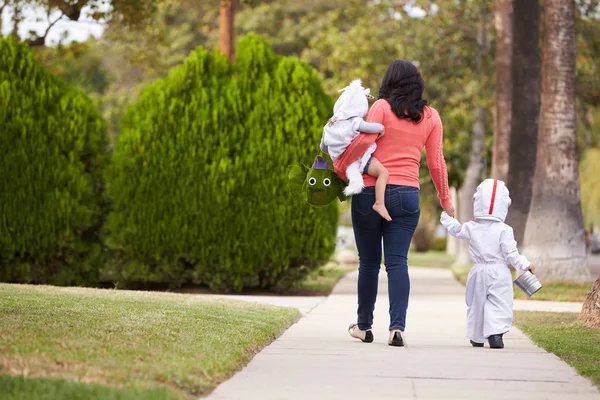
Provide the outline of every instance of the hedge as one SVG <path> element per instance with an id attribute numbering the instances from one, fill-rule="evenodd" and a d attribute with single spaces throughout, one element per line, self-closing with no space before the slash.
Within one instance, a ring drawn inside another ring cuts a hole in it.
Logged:
<path id="1" fill-rule="evenodd" d="M 14 282 L 50 283 L 64 285 L 97 283 L 101 248 L 98 234 L 106 211 L 102 173 L 108 161 L 107 141 L 104 123 L 88 98 L 79 90 L 64 83 L 44 69 L 27 45 L 17 42 L 9 37 L 0 41 L 0 280 Z"/>
<path id="2" fill-rule="evenodd" d="M 108 177 L 108 191 L 114 206 L 107 225 L 108 244 L 115 254 L 114 278 L 127 285 L 156 283 L 177 286 L 184 284 L 204 284 L 215 290 L 238 291 L 246 288 L 290 285 L 328 259 L 334 250 L 338 214 L 336 205 L 322 210 L 312 209 L 300 199 L 287 195 L 287 167 L 294 162 L 311 163 L 317 153 L 320 134 L 332 108 L 331 99 L 325 94 L 315 70 L 294 57 L 275 57 L 269 45 L 251 33 L 239 42 L 235 65 L 230 64 L 224 56 L 199 48 L 192 52 L 183 64 L 171 70 L 167 78 L 154 82 L 143 91 L 138 101 L 125 112 Z"/>

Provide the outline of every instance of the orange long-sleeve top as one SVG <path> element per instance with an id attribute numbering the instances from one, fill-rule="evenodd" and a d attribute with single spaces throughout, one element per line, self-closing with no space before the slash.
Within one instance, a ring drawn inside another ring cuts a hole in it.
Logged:
<path id="1" fill-rule="evenodd" d="M 382 124 L 385 129 L 385 134 L 377 139 L 377 148 L 373 155 L 389 172 L 388 184 L 410 186 L 419 188 L 420 153 L 425 149 L 428 168 L 437 191 L 441 206 L 445 208 L 451 207 L 447 169 L 443 153 L 443 126 L 438 112 L 433 107 L 425 107 L 423 118 L 418 124 L 409 120 L 398 118 L 393 112 L 390 105 L 386 100 L 380 99 L 373 104 L 366 118 L 367 122 L 376 122 Z M 335 163 L 336 172 L 343 176 L 348 165 L 357 160 L 377 135 L 369 134 L 360 134 Z M 375 185 L 376 179 L 366 174 L 363 176 L 366 187 Z"/>

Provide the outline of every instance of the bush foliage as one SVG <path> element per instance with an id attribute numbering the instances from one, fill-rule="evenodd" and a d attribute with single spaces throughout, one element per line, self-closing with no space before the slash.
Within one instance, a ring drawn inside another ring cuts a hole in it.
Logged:
<path id="1" fill-rule="evenodd" d="M 0 281 L 64 284 L 96 283 L 98 276 L 98 262 L 101 248 L 98 236 L 105 211 L 102 175 L 108 156 L 104 123 L 87 97 L 79 90 L 69 86 L 47 72 L 37 60 L 28 46 L 8 38 L 0 40 L 0 214 Z"/>
<path id="2" fill-rule="evenodd" d="M 335 206 L 320 210 L 310 208 L 302 198 L 292 198 L 287 193 L 287 167 L 294 162 L 311 163 L 317 153 L 321 130 L 331 111 L 331 100 L 324 92 L 317 74 L 307 65 L 293 57 L 276 57 L 268 45 L 251 33 L 239 42 L 235 66 L 219 53 L 212 54 L 201 48 L 194 50 L 182 65 L 174 68 L 165 79 L 156 81 L 143 91 L 138 102 L 130 107 L 125 114 L 109 174 L 108 191 L 114 206 L 108 222 L 108 244 L 116 256 L 115 278 L 128 284 L 167 283 L 173 286 L 189 283 L 205 284 L 216 290 L 239 290 L 250 287 L 288 286 L 329 258 L 334 249 L 338 214 Z"/>

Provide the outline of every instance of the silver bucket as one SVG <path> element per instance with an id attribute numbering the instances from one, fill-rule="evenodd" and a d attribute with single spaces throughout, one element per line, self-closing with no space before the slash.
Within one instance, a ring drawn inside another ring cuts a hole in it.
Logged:
<path id="1" fill-rule="evenodd" d="M 528 270 L 523 273 L 514 281 L 515 285 L 519 287 L 529 298 L 543 287 L 541 283 L 534 274 Z"/>

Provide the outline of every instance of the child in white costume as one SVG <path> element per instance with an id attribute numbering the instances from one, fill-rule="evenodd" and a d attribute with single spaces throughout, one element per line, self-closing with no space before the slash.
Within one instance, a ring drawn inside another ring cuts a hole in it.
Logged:
<path id="1" fill-rule="evenodd" d="M 341 90 L 343 92 L 334 105 L 334 115 L 324 127 L 320 147 L 323 152 L 330 155 L 334 163 L 340 157 L 355 138 L 361 133 L 371 133 L 383 135 L 384 128 L 382 124 L 365 122 L 363 118 L 367 115 L 369 107 L 367 97 L 370 97 L 370 89 L 363 88 L 360 79 L 355 79 L 345 88 Z M 374 142 L 361 157 L 347 168 L 346 173 L 349 183 L 343 192 L 347 197 L 361 192 L 364 187 L 363 172 L 377 178 L 375 187 L 376 197 L 373 209 L 379 213 L 382 217 L 389 221 L 391 220 L 384 203 L 384 196 L 389 174 L 380 162 L 372 156 L 376 149 L 376 145 Z"/>
<path id="2" fill-rule="evenodd" d="M 483 347 L 486 338 L 491 348 L 504 348 L 502 336 L 511 328 L 513 313 L 513 284 L 509 264 L 516 269 L 534 271 L 534 266 L 523 256 L 519 254 L 512 227 L 504 223 L 511 202 L 509 191 L 503 182 L 493 179 L 487 179 L 479 185 L 474 196 L 474 219 L 462 225 L 455 219 L 442 212 L 441 224 L 456 238 L 468 240 L 470 254 L 475 264 L 468 275 L 466 291 L 467 315 L 467 335 L 474 347 Z"/>

